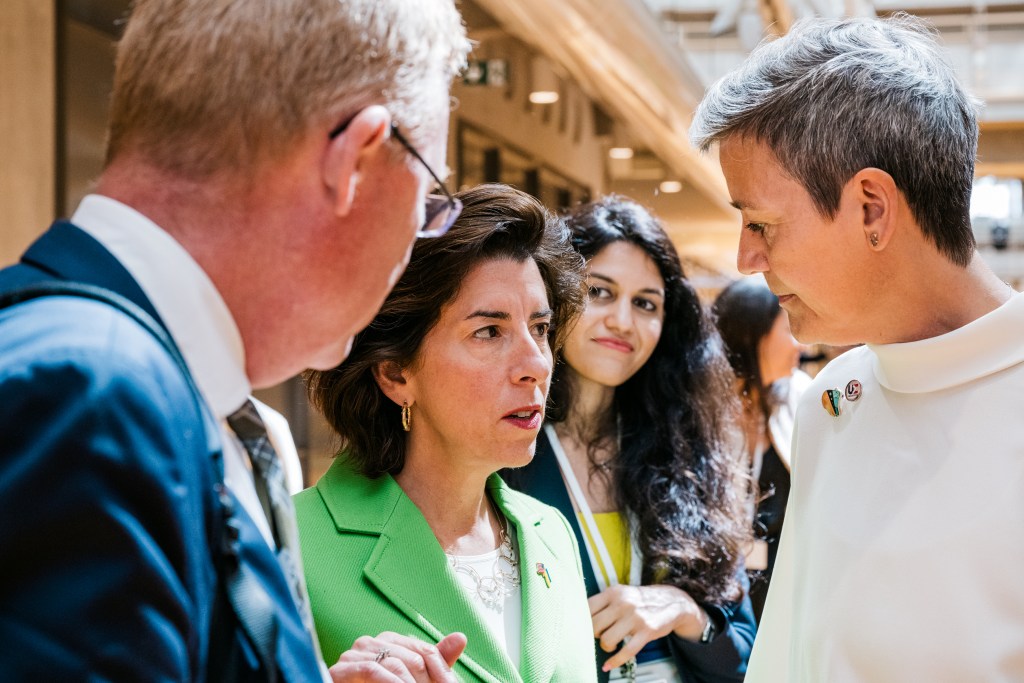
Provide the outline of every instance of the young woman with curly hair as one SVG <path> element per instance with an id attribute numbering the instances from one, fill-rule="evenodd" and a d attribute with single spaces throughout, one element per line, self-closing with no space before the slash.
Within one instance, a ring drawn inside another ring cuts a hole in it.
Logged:
<path id="1" fill-rule="evenodd" d="M 732 376 L 718 337 L 690 284 L 685 280 L 677 254 L 659 222 L 642 207 L 621 197 L 609 197 L 579 208 L 567 217 L 574 245 L 588 262 L 589 304 L 559 355 L 543 431 L 532 464 L 505 475 L 511 484 L 566 513 L 578 538 L 590 601 L 600 680 L 742 681 L 755 631 L 741 555 L 749 534 L 740 463 L 727 435 L 736 413 Z"/>

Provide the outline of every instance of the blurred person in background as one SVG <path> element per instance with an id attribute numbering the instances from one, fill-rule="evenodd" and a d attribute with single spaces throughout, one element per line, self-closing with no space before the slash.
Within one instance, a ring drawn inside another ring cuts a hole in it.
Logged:
<path id="1" fill-rule="evenodd" d="M 443 232 L 457 208 L 449 198 L 429 196 L 445 157 L 451 79 L 464 63 L 469 44 L 452 0 L 409 3 L 399 0 L 280 0 L 270 3 L 137 0 L 118 47 L 104 170 L 70 220 L 57 222 L 25 253 L 19 264 L 0 272 L 0 369 L 0 533 L 5 579 L 0 594 L 0 669 L 5 680 L 313 681 L 328 674 L 317 657 L 297 546 L 294 515 L 282 471 L 250 392 L 283 381 L 306 368 L 331 368 L 343 359 L 354 335 L 371 320 L 402 270 L 415 237 Z M 419 681 L 452 679 L 448 667 L 465 643 L 455 636 L 443 648 L 420 644 L 430 674 L 402 674 Z M 329 673 L 338 681 L 396 675 L 374 663 L 355 666 L 342 662 Z"/>
<path id="2" fill-rule="evenodd" d="M 500 468 L 524 466 L 533 456 L 552 373 L 553 356 L 583 306 L 582 259 L 572 250 L 564 224 L 528 195 L 503 185 L 484 185 L 457 194 L 465 208 L 448 235 L 417 244 L 408 267 L 376 318 L 356 339 L 350 357 L 336 369 L 310 374 L 309 395 L 344 442 L 342 452 L 318 484 L 295 497 L 307 579 L 320 644 L 327 657 L 356 662 L 372 658 L 387 665 L 407 656 L 388 640 L 360 638 L 363 634 L 381 631 L 429 641 L 453 631 L 465 632 L 469 642 L 454 668 L 459 680 L 499 683 L 554 681 L 569 683 L 594 681 L 594 652 L 578 548 L 567 522 L 558 511 L 507 487 L 496 473 Z M 372 648 L 347 653 L 354 644 Z"/>
<path id="3" fill-rule="evenodd" d="M 734 384 L 742 406 L 741 420 L 744 449 L 756 490 L 756 508 L 754 512 L 754 543 L 746 558 L 746 566 L 751 578 L 750 595 L 756 618 L 760 620 L 777 553 L 790 487 L 790 453 L 796 407 L 811 378 L 798 369 L 802 346 L 793 338 L 788 319 L 775 296 L 760 278 L 748 278 L 734 282 L 724 289 L 715 300 L 712 311 L 731 366 L 736 378 Z"/>
<path id="4" fill-rule="evenodd" d="M 658 221 L 644 207 L 615 195 L 580 207 L 567 216 L 575 247 L 587 259 L 589 303 L 558 357 L 545 428 L 538 439 L 537 456 L 525 468 L 504 473 L 512 485 L 561 510 L 570 521 L 581 548 L 598 657 L 599 680 L 742 681 L 755 631 L 742 555 L 750 532 L 739 461 L 727 435 L 736 411 L 730 371 L 715 330 L 683 272 L 674 247 Z"/>
<path id="5" fill-rule="evenodd" d="M 742 65 L 711 88 L 695 114 L 690 138 L 703 150 L 715 144 L 733 202 L 743 216 L 737 266 L 744 273 L 762 273 L 785 310 L 797 340 L 838 345 L 865 344 L 839 356 L 817 375 L 799 403 L 791 458 L 792 487 L 777 560 L 748 675 L 750 683 L 1009 681 L 1024 679 L 1024 586 L 1019 579 L 1024 560 L 1024 468 L 1024 429 L 1019 406 L 1024 389 L 1024 298 L 995 276 L 977 252 L 969 213 L 978 131 L 975 103 L 961 87 L 932 30 L 920 20 L 899 14 L 886 19 L 800 20 L 783 38 L 761 44 Z"/>

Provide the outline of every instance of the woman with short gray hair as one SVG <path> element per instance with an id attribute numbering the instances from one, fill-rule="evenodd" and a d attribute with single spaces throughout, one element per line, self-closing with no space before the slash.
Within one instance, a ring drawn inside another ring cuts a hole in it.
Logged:
<path id="1" fill-rule="evenodd" d="M 1024 590 L 1018 572 L 1024 561 L 1022 474 L 1024 431 L 1018 408 L 1024 384 L 1024 299 L 991 272 L 976 252 L 969 209 L 978 132 L 973 100 L 958 83 L 932 32 L 918 20 L 901 17 L 797 22 L 787 36 L 759 47 L 744 65 L 715 84 L 697 111 L 690 136 L 705 151 L 715 143 L 733 202 L 743 217 L 737 265 L 744 273 L 763 273 L 800 341 L 862 346 L 837 358 L 817 376 L 799 404 L 792 454 L 792 487 L 778 558 L 747 680 L 756 683 L 1024 680 Z"/>

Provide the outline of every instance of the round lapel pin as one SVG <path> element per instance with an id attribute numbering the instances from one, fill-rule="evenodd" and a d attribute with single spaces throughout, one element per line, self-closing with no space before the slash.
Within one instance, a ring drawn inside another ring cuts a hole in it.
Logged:
<path id="1" fill-rule="evenodd" d="M 849 401 L 853 402 L 858 400 L 861 396 L 862 392 L 862 383 L 855 379 L 848 382 L 845 388 L 845 398 Z"/>

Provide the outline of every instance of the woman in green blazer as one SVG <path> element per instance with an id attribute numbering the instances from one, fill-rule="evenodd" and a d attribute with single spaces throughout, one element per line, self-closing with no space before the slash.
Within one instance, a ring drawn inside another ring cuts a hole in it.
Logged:
<path id="1" fill-rule="evenodd" d="M 395 639 L 409 637 L 434 644 L 454 632 L 464 632 L 469 644 L 452 669 L 459 680 L 494 683 L 595 681 L 593 640 L 578 548 L 572 530 L 560 512 L 506 486 L 494 472 L 530 463 L 542 421 L 555 349 L 582 308 L 582 261 L 572 252 L 564 225 L 529 196 L 505 186 L 488 185 L 458 194 L 453 207 L 463 212 L 446 235 L 417 242 L 407 269 L 372 324 L 355 339 L 349 358 L 338 369 L 310 374 L 310 396 L 343 440 L 345 450 L 316 486 L 296 496 L 302 553 L 316 629 L 325 659 L 367 663 L 397 671 L 414 668 L 413 655 Z M 377 639 L 352 647 L 364 633 L 382 633 Z"/>

